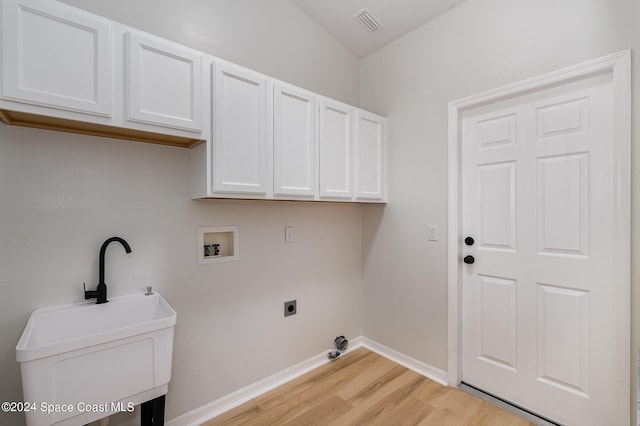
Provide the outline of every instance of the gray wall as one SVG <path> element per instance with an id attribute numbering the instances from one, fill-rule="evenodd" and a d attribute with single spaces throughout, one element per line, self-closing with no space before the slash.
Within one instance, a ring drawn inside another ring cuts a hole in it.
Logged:
<path id="1" fill-rule="evenodd" d="M 31 312 L 40 307 L 81 301 L 84 280 L 89 288 L 97 285 L 99 245 L 107 238 L 119 234 L 131 244 L 133 252 L 129 257 L 115 245 L 108 250 L 106 276 L 110 297 L 138 292 L 151 283 L 178 312 L 174 351 L 173 376 L 167 397 L 166 418 L 171 419 L 328 349 L 336 335 L 359 336 L 361 329 L 361 207 L 348 204 L 189 200 L 189 150 L 0 125 L 0 371 L 0 401 L 22 400 L 21 379 L 14 349 Z M 324 94 L 352 103 L 357 102 L 359 61 L 287 0 L 179 1 L 82 1 L 73 2 L 87 9 Z M 198 226 L 239 225 L 241 261 L 196 267 L 196 230 Z M 297 298 L 298 315 L 283 319 L 283 301 Z M 23 415 L 0 413 L 0 425 L 24 424 Z M 284 246 L 284 226 L 296 226 L 296 243 Z M 120 415 L 111 424 L 134 422 L 131 416 Z"/>
<path id="2" fill-rule="evenodd" d="M 640 23 L 640 2 L 619 0 L 594 1 L 588 0 L 468 0 L 440 17 L 365 58 L 361 65 L 361 107 L 381 112 L 389 118 L 389 203 L 384 212 L 373 206 L 363 206 L 363 335 L 436 367 L 447 369 L 447 160 L 447 104 L 451 101 L 630 48 L 634 50 L 632 77 L 635 83 L 639 81 Z M 640 108 L 640 85 L 634 84 L 633 93 L 632 203 L 632 347 L 637 348 L 640 341 L 639 252 L 635 243 L 640 235 L 640 187 L 637 183 L 640 166 L 640 151 L 635 148 L 639 142 Z M 438 224 L 440 233 L 438 242 L 427 241 L 427 224 Z M 635 355 L 631 355 L 634 361 L 633 380 L 635 384 Z"/>

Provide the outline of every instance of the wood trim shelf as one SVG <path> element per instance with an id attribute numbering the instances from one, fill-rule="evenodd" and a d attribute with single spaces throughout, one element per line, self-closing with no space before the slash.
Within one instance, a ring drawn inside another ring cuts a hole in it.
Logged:
<path id="1" fill-rule="evenodd" d="M 0 110 L 0 118 L 4 123 L 8 125 L 41 129 L 112 138 L 184 148 L 191 148 L 204 141 L 202 140 L 170 135 L 161 134 L 133 129 L 129 129 L 92 123 L 87 123 L 73 120 L 51 117 L 28 113 L 5 110 Z"/>

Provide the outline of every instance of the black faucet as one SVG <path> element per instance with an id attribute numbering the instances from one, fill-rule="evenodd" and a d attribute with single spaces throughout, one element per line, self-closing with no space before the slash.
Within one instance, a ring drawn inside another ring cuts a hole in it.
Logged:
<path id="1" fill-rule="evenodd" d="M 107 303 L 107 289 L 104 277 L 105 254 L 107 246 L 114 241 L 119 242 L 124 248 L 127 253 L 131 253 L 131 249 L 128 243 L 123 239 L 119 237 L 111 237 L 102 244 L 99 257 L 99 282 L 96 290 L 87 291 L 85 286 L 85 299 L 97 298 L 97 304 Z"/>

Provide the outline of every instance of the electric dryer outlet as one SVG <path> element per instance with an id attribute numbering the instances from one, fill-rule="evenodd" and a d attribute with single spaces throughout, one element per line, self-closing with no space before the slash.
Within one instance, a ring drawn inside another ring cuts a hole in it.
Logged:
<path id="1" fill-rule="evenodd" d="M 290 301 L 284 302 L 284 315 L 285 317 L 289 316 L 296 315 L 297 311 L 297 302 L 296 300 L 292 300 Z"/>

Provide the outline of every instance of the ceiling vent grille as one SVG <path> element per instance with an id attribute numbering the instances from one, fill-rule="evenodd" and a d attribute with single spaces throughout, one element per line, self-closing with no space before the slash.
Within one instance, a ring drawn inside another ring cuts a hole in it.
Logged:
<path id="1" fill-rule="evenodd" d="M 357 21 L 371 33 L 375 33 L 385 26 L 367 7 L 365 7 L 353 16 Z"/>

